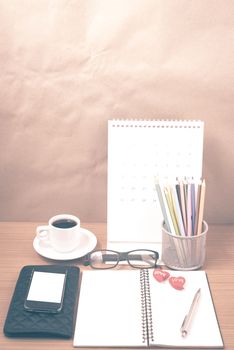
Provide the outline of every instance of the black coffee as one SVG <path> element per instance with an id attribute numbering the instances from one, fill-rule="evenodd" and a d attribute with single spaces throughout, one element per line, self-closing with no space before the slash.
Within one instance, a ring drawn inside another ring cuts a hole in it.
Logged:
<path id="1" fill-rule="evenodd" d="M 77 225 L 77 222 L 71 219 L 59 219 L 55 221 L 54 221 L 52 225 L 57 228 L 59 228 L 64 229 L 73 227 Z"/>

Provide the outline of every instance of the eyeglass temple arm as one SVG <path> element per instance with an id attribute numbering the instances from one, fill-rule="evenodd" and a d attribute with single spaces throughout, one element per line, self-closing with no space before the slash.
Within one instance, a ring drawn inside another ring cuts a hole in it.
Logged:
<path id="1" fill-rule="evenodd" d="M 127 255 L 129 254 L 125 252 L 120 252 L 118 256 L 118 261 L 122 261 L 127 260 L 130 258 L 132 259 L 130 260 L 143 260 L 141 254 L 131 254 L 131 256 Z M 104 254 L 103 257 L 103 262 L 112 261 L 116 261 L 116 255 L 114 254 Z"/>
<path id="2" fill-rule="evenodd" d="M 87 255 L 83 257 L 82 261 L 84 266 L 89 266 L 90 264 L 89 256 Z"/>
<path id="3" fill-rule="evenodd" d="M 114 261 L 119 260 L 117 261 L 126 260 L 127 258 L 127 253 L 119 253 L 118 255 L 116 254 L 103 254 L 103 262 Z"/>
<path id="4" fill-rule="evenodd" d="M 103 262 L 114 261 L 114 262 L 121 260 L 126 260 L 127 256 L 127 253 L 119 253 L 121 254 L 116 255 L 118 254 L 103 254 L 102 257 Z M 90 265 L 89 255 L 88 257 L 88 255 L 83 258 L 83 265 L 88 266 Z M 115 258 L 118 257 L 118 259 Z"/>

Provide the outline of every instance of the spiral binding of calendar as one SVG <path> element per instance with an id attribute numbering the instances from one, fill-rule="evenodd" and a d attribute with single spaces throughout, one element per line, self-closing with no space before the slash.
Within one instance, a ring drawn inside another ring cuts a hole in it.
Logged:
<path id="1" fill-rule="evenodd" d="M 149 280 L 149 271 L 146 269 L 142 269 L 140 272 L 141 297 L 141 303 L 142 325 L 142 341 L 144 344 L 147 340 L 154 342 L 153 333 L 152 310 L 151 303 L 150 287 Z"/>
<path id="2" fill-rule="evenodd" d="M 204 123 L 204 122 L 198 119 L 197 120 L 191 119 L 144 119 L 130 118 L 128 119 L 114 119 L 108 120 L 109 125 L 113 127 L 120 128 L 161 128 L 159 129 L 166 128 L 184 128 L 182 129 L 189 128 L 202 128 Z"/>

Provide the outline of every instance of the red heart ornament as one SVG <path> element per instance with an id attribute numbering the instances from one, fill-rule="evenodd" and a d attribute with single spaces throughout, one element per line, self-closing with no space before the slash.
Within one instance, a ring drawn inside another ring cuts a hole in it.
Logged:
<path id="1" fill-rule="evenodd" d="M 155 269 L 153 272 L 153 275 L 155 279 L 159 282 L 163 282 L 164 281 L 170 276 L 169 272 L 159 269 Z"/>
<path id="2" fill-rule="evenodd" d="M 169 282 L 173 288 L 174 288 L 178 290 L 182 290 L 184 287 L 185 281 L 186 281 L 184 277 L 180 276 L 178 277 L 171 277 L 169 278 Z"/>

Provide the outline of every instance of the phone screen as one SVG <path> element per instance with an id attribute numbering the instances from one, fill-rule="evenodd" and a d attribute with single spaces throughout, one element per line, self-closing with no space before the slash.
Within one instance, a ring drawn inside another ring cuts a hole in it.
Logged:
<path id="1" fill-rule="evenodd" d="M 61 311 L 62 307 L 66 278 L 66 272 L 60 273 L 36 271 L 33 271 L 31 281 L 25 302 L 24 306 L 27 311 L 48 312 L 57 312 Z"/>

